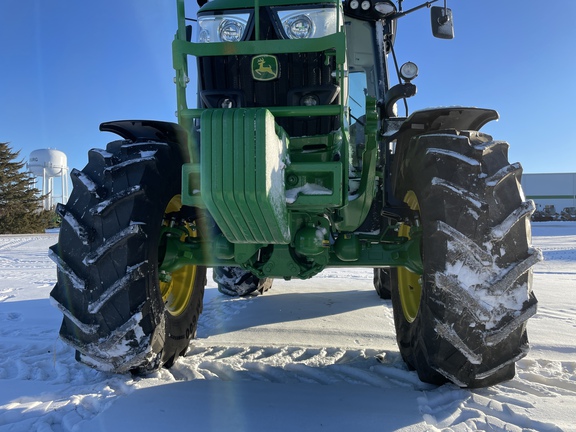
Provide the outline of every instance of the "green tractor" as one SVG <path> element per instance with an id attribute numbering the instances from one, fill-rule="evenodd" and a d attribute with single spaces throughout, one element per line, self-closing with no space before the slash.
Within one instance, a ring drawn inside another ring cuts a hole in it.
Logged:
<path id="1" fill-rule="evenodd" d="M 76 350 L 76 359 L 102 371 L 145 373 L 173 365 L 187 350 L 197 328 L 209 266 L 214 268 L 214 279 L 223 294 L 249 295 L 268 290 L 275 278 L 307 280 L 329 267 L 363 267 L 373 269 L 376 293 L 392 301 L 399 350 L 407 365 L 416 371 L 422 381 L 439 384 L 449 381 L 463 387 L 488 386 L 514 377 L 516 361 L 527 354 L 526 321 L 535 313 L 537 301 L 532 291 L 532 266 L 541 259 L 541 253 L 531 247 L 530 218 L 535 206 L 524 198 L 520 183 L 522 166 L 507 162 L 508 144 L 477 131 L 499 115 L 494 110 L 462 107 L 428 109 L 404 116 L 397 113 L 415 93 L 416 64 L 397 65 L 394 46 L 397 23 L 407 14 L 430 7 L 433 35 L 448 39 L 453 37 L 452 10 L 433 1 L 405 10 L 401 1 L 355 0 L 201 0 L 197 19 L 186 18 L 184 0 L 177 0 L 178 28 L 173 45 L 178 124 L 155 121 L 114 121 L 99 127 L 122 137 L 102 150 L 91 149 L 86 167 L 72 172 L 73 190 L 68 203 L 57 207 L 62 223 L 58 243 L 51 248 L 51 256 L 57 264 L 58 281 L 50 295 L 63 314 L 60 336 Z M 191 67 L 196 71 L 199 86 L 190 89 Z"/>

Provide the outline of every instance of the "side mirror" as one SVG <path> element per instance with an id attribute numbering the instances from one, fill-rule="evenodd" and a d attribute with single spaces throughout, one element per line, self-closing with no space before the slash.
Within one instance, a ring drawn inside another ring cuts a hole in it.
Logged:
<path id="1" fill-rule="evenodd" d="M 445 39 L 454 39 L 454 29 L 453 22 L 452 13 L 451 9 L 438 6 L 434 6 L 436 7 L 431 7 L 431 18 L 432 32 L 435 37 Z"/>

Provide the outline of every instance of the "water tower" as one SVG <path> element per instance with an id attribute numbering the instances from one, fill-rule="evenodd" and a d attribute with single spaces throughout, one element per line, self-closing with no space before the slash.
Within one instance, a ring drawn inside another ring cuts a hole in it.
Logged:
<path id="1" fill-rule="evenodd" d="M 44 210 L 51 210 L 57 202 L 65 203 L 68 199 L 68 174 L 67 157 L 63 152 L 53 149 L 40 149 L 31 152 L 27 166 L 29 172 L 33 174 L 35 178 L 34 184 L 36 187 L 36 178 L 42 178 L 42 186 L 41 190 L 44 197 Z M 60 178 L 60 189 L 56 193 L 54 189 L 54 178 Z"/>

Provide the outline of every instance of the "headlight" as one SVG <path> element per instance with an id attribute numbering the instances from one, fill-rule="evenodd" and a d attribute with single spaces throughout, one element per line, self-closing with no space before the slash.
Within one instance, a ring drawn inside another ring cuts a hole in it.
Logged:
<path id="1" fill-rule="evenodd" d="M 337 32 L 337 9 L 334 7 L 328 7 L 324 8 L 304 9 L 297 10 L 293 9 L 289 10 L 276 10 L 277 15 L 281 25 L 284 30 L 286 37 L 291 39 L 318 38 L 333 34 Z"/>
<path id="2" fill-rule="evenodd" d="M 315 30 L 314 24 L 312 20 L 307 16 L 302 14 L 298 14 L 300 15 L 293 16 L 283 21 L 283 26 L 285 31 L 287 35 L 290 39 L 295 39 L 310 38 L 314 34 Z"/>
<path id="3" fill-rule="evenodd" d="M 227 14 L 215 16 L 213 15 L 204 15 L 198 17 L 199 32 L 198 35 L 198 42 L 202 43 L 219 42 L 237 42 L 243 40 L 246 32 L 248 22 L 250 17 L 249 13 L 243 14 Z"/>

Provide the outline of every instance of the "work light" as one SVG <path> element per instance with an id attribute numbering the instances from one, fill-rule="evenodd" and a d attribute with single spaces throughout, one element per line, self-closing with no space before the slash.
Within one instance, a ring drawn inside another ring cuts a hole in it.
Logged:
<path id="1" fill-rule="evenodd" d="M 385 17 L 391 15 L 396 12 L 396 6 L 392 3 L 387 1 L 385 2 L 380 2 L 376 3 L 374 7 L 377 12 L 383 17 Z"/>
<path id="2" fill-rule="evenodd" d="M 406 62 L 401 66 L 400 70 L 400 74 L 402 78 L 406 81 L 410 82 L 412 80 L 417 77 L 418 73 L 418 68 L 416 64 L 412 62 Z"/>

